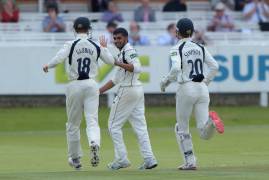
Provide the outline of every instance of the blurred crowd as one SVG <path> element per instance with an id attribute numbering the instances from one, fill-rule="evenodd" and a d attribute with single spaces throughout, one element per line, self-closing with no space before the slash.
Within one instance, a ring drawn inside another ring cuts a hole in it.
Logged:
<path id="1" fill-rule="evenodd" d="M 0 21 L 3 22 L 13 22 L 15 23 L 19 21 L 19 10 L 18 8 L 15 0 L 1 0 L 0 3 Z"/>
<path id="2" fill-rule="evenodd" d="M 206 27 L 199 27 L 195 29 L 194 40 L 205 45 L 207 41 L 204 32 L 208 31 L 217 32 L 227 32 L 238 31 L 235 28 L 235 23 L 230 12 L 235 11 L 241 11 L 243 16 L 243 21 L 250 23 L 256 23 L 264 26 L 268 26 L 269 20 L 269 0 L 209 0 L 212 10 L 214 13 Z M 148 37 L 141 32 L 140 22 L 159 22 L 156 18 L 156 13 L 149 0 L 140 0 L 138 7 L 134 8 L 133 13 L 133 19 L 129 24 L 130 37 L 129 42 L 133 45 L 150 45 L 151 43 Z M 88 8 L 90 12 L 98 12 L 102 13 L 100 21 L 107 23 L 105 37 L 109 42 L 113 42 L 112 35 L 118 24 L 125 21 L 124 17 L 118 7 L 117 1 L 109 0 L 88 0 Z M 42 21 L 42 28 L 44 32 L 66 32 L 66 25 L 63 18 L 59 14 L 59 5 L 61 4 L 61 0 L 45 0 L 44 5 L 47 14 Z M 19 21 L 20 13 L 16 0 L 0 0 L 0 21 L 3 23 L 15 23 Z M 173 45 L 177 42 L 176 33 L 176 27 L 173 22 L 166 27 L 166 31 L 156 39 L 159 45 Z M 171 12 L 188 11 L 186 0 L 168 0 L 163 5 L 162 12 Z M 65 10 L 64 12 L 69 12 Z"/>

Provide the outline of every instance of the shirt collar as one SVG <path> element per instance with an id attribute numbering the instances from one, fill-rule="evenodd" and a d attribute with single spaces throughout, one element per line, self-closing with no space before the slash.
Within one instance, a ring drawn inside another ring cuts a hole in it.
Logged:
<path id="1" fill-rule="evenodd" d="M 77 39 L 88 39 L 89 38 L 88 34 L 84 33 L 81 33 L 77 34 L 76 40 Z"/>
<path id="2" fill-rule="evenodd" d="M 189 37 L 187 38 L 183 38 L 178 41 L 179 44 L 184 42 L 191 41 L 191 38 Z"/>
<path id="3" fill-rule="evenodd" d="M 121 52 L 122 52 L 127 49 L 130 45 L 129 43 L 126 43 L 122 49 L 121 48 Z"/>
<path id="4" fill-rule="evenodd" d="M 191 41 L 191 38 L 189 37 L 187 38 L 183 38 L 178 41 L 182 42 Z"/>

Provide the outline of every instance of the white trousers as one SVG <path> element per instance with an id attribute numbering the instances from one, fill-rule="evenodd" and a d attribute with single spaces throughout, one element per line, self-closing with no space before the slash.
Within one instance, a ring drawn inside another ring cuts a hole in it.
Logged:
<path id="1" fill-rule="evenodd" d="M 213 132 L 214 128 L 211 121 L 208 116 L 209 110 L 209 102 L 210 102 L 208 89 L 205 83 L 198 83 L 193 81 L 182 84 L 179 85 L 176 95 L 176 115 L 177 123 L 175 129 L 178 143 L 185 163 L 190 164 L 196 164 L 196 159 L 194 155 L 191 135 L 189 131 L 189 121 L 193 110 L 196 120 L 196 124 L 200 134 L 200 137 L 204 139 L 209 139 Z"/>
<path id="2" fill-rule="evenodd" d="M 68 148 L 68 156 L 72 158 L 77 158 L 82 156 L 82 153 L 80 141 L 80 127 L 83 111 L 85 116 L 86 122 L 86 131 L 89 143 L 89 147 L 92 142 L 100 146 L 100 130 L 98 122 L 98 117 L 99 95 L 99 91 L 97 83 L 91 79 L 85 80 L 76 80 L 71 82 L 67 85 L 66 94 L 66 107 L 68 120 L 66 124 L 66 132 Z"/>
<path id="3" fill-rule="evenodd" d="M 122 127 L 128 119 L 138 139 L 141 154 L 145 161 L 146 160 L 150 159 L 155 159 L 152 150 L 148 133 L 147 126 L 144 113 L 145 113 L 144 102 L 144 94 L 142 86 L 136 86 L 132 87 L 120 87 L 112 105 L 108 124 L 109 130 L 114 146 L 115 160 L 119 162 L 123 162 L 128 160 L 126 147 L 123 140 Z"/>
<path id="4" fill-rule="evenodd" d="M 210 102 L 208 89 L 205 83 L 199 83 L 190 81 L 186 83 L 178 85 L 178 89 L 176 95 L 176 111 L 177 121 L 179 128 L 180 132 L 188 134 L 189 132 L 189 121 L 193 110 L 194 112 L 197 127 L 198 129 L 203 128 L 207 121 L 208 121 L 209 103 Z"/>

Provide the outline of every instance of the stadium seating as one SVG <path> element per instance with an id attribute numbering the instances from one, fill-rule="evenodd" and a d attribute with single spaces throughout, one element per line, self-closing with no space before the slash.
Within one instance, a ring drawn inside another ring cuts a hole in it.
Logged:
<path id="1" fill-rule="evenodd" d="M 97 37 L 105 32 L 106 28 L 106 23 L 99 21 L 101 19 L 102 13 L 89 13 L 87 12 L 86 0 L 70 1 L 72 0 L 61 0 L 61 8 L 64 9 L 73 8 L 70 13 L 60 13 L 66 24 L 67 33 L 42 33 L 42 21 L 47 14 L 45 13 L 38 13 L 38 0 L 17 0 L 22 11 L 20 15 L 20 21 L 17 23 L 0 23 L 0 43 L 12 42 L 16 40 L 20 42 L 35 43 L 37 42 L 44 43 L 48 42 L 59 43 L 73 38 L 73 31 L 72 27 L 74 19 L 79 16 L 85 16 L 93 20 L 92 24 L 94 32 L 94 36 Z M 195 26 L 200 28 L 205 29 L 214 12 L 209 10 L 210 6 L 209 1 L 205 0 L 201 0 L 187 1 L 188 7 L 188 12 L 167 12 L 165 13 L 161 12 L 162 7 L 165 0 L 152 0 L 152 5 L 156 11 L 156 16 L 157 22 L 140 23 L 141 28 L 141 32 L 149 37 L 152 45 L 156 44 L 157 37 L 165 32 L 168 24 L 174 22 L 183 17 L 190 17 L 194 22 Z M 268 38 L 268 33 L 260 32 L 258 24 L 250 24 L 243 21 L 242 14 L 241 12 L 228 12 L 234 18 L 236 32 L 228 33 L 217 33 L 207 32 L 206 35 L 210 40 L 211 42 L 226 43 L 235 43 L 239 44 L 246 41 L 251 41 L 260 43 L 264 42 L 264 38 Z M 119 26 L 124 27 L 128 29 L 130 21 L 133 20 L 133 9 L 138 5 L 138 1 L 130 1 L 116 0 L 122 12 L 125 21 L 119 24 Z M 250 31 L 253 34 L 249 35 Z"/>
<path id="2" fill-rule="evenodd" d="M 152 34 L 152 31 L 156 31 L 165 30 L 168 24 L 172 22 L 176 22 L 179 18 L 183 17 L 187 17 L 191 18 L 194 22 L 196 26 L 200 27 L 205 28 L 209 21 L 212 16 L 213 12 L 209 11 L 187 11 L 189 12 L 173 13 L 167 13 L 157 12 L 156 16 L 158 20 L 156 23 L 140 23 L 141 27 L 143 31 L 150 31 L 147 33 Z M 10 32 L 17 31 L 26 31 L 41 32 L 42 30 L 41 25 L 43 18 L 48 14 L 44 13 L 21 13 L 20 19 L 19 23 L 0 23 L 0 33 L 7 32 L 12 31 Z M 105 31 L 106 23 L 98 21 L 101 17 L 102 13 L 67 13 L 65 14 L 60 14 L 64 19 L 67 25 L 67 31 L 70 32 L 72 31 L 72 24 L 74 19 L 79 16 L 85 16 L 97 21 L 92 23 L 94 30 L 98 30 Z M 238 12 L 231 12 L 232 17 L 234 17 L 236 27 L 234 28 L 238 31 L 246 29 L 253 31 L 258 31 L 259 29 L 258 24 L 250 24 L 242 21 L 242 13 Z M 133 12 L 123 12 L 123 17 L 125 17 L 125 21 L 119 25 L 128 28 L 129 24 L 129 21 L 131 21 L 133 16 Z"/>
<path id="3" fill-rule="evenodd" d="M 68 10 L 71 12 L 87 12 L 87 0 L 75 0 L 77 1 L 71 0 L 60 0 L 61 4 L 60 5 L 60 9 L 63 10 Z M 41 12 L 43 11 L 39 11 L 39 3 L 43 0 L 17 0 L 18 3 L 20 8 L 23 12 Z M 208 0 L 187 0 L 187 5 L 189 10 L 193 11 L 194 10 L 201 10 L 206 11 L 210 9 L 210 4 Z M 139 2 L 137 1 L 117 0 L 113 0 L 118 4 L 120 11 L 131 11 L 139 5 Z M 151 0 L 151 5 L 155 10 L 160 11 L 162 10 L 163 6 L 163 4 L 168 1 L 166 0 Z M 42 10 L 45 8 L 41 6 Z"/>

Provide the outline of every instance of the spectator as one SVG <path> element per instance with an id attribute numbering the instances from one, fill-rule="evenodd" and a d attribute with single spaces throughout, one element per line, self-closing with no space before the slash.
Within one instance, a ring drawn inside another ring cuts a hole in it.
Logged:
<path id="1" fill-rule="evenodd" d="M 140 27 L 137 23 L 137 22 L 134 21 L 130 23 L 130 28 L 129 43 L 134 46 L 137 45 L 149 45 L 150 43 L 150 42 L 147 36 L 141 35 L 140 32 Z"/>
<path id="2" fill-rule="evenodd" d="M 108 4 L 108 10 L 103 13 L 102 17 L 102 21 L 107 22 L 115 21 L 122 22 L 123 20 L 123 18 L 120 12 L 118 12 L 118 9 L 116 4 L 112 1 L 111 0 Z"/>
<path id="3" fill-rule="evenodd" d="M 233 31 L 234 29 L 234 24 L 232 19 L 229 15 L 225 13 L 226 6 L 222 3 L 221 2 L 217 4 L 215 8 L 215 14 L 212 19 L 207 28 L 209 32 L 210 31 L 215 31 L 224 32 Z"/>
<path id="4" fill-rule="evenodd" d="M 102 12 L 108 9 L 108 2 L 112 0 L 88 0 L 88 7 L 89 11 L 94 12 Z"/>
<path id="5" fill-rule="evenodd" d="M 221 2 L 222 3 L 231 10 L 234 10 L 235 6 L 235 4 L 234 0 L 211 0 L 211 3 L 212 9 L 215 9 L 216 5 Z"/>
<path id="6" fill-rule="evenodd" d="M 245 20 L 250 23 L 268 22 L 269 20 L 269 1 L 267 0 L 262 1 L 256 0 L 248 0 L 248 1 L 243 10 L 243 15 Z"/>
<path id="7" fill-rule="evenodd" d="M 112 43 L 114 42 L 113 37 L 113 33 L 117 27 L 117 24 L 115 22 L 111 21 L 112 22 L 108 22 L 106 28 L 107 31 L 106 32 L 104 35 L 106 40 L 108 43 Z"/>
<path id="8" fill-rule="evenodd" d="M 269 20 L 269 0 L 264 0 L 262 6 L 263 11 L 265 16 L 267 17 L 266 22 L 268 22 Z"/>
<path id="9" fill-rule="evenodd" d="M 163 12 L 172 12 L 183 11 L 187 11 L 187 9 L 186 0 L 171 0 L 169 1 L 165 4 L 163 8 Z"/>
<path id="10" fill-rule="evenodd" d="M 45 7 L 46 7 L 51 4 L 55 4 L 59 5 L 59 1 L 61 0 L 44 0 Z"/>
<path id="11" fill-rule="evenodd" d="M 192 40 L 197 43 L 204 45 L 207 45 L 208 39 L 205 35 L 205 33 L 203 29 L 199 28 L 197 29 L 195 29 L 194 33 L 193 38 Z"/>
<path id="12" fill-rule="evenodd" d="M 59 8 L 60 0 L 44 0 L 44 6 L 46 9 L 44 11 L 48 9 L 46 8 L 51 4 L 56 4 L 59 10 Z"/>
<path id="13" fill-rule="evenodd" d="M 152 22 L 156 21 L 155 15 L 155 11 L 151 8 L 149 4 L 149 0 L 140 0 L 141 2 L 141 6 L 139 6 L 136 10 L 135 8 L 134 15 L 134 20 L 137 22 Z"/>
<path id="14" fill-rule="evenodd" d="M 42 25 L 43 23 L 43 31 L 46 32 L 65 32 L 65 24 L 62 18 L 58 16 L 58 8 L 57 4 L 53 3 L 54 4 L 49 4 L 47 7 L 48 16 L 46 16 L 43 20 Z"/>
<path id="15" fill-rule="evenodd" d="M 2 0 L 1 2 L 1 6 L 2 8 L 0 16 L 1 22 L 18 22 L 19 20 L 19 10 L 16 4 L 16 1 L 14 0 Z"/>
<path id="16" fill-rule="evenodd" d="M 3 9 L 2 4 L 0 1 L 0 22 L 2 22 L 2 13 Z"/>
<path id="17" fill-rule="evenodd" d="M 244 7 L 245 3 L 245 0 L 234 0 L 235 4 L 235 11 L 242 11 Z"/>
<path id="18" fill-rule="evenodd" d="M 176 27 L 175 23 L 172 23 L 168 25 L 167 28 L 167 32 L 159 37 L 158 40 L 158 44 L 161 45 L 174 45 L 176 44 L 178 40 L 176 36 Z"/>

